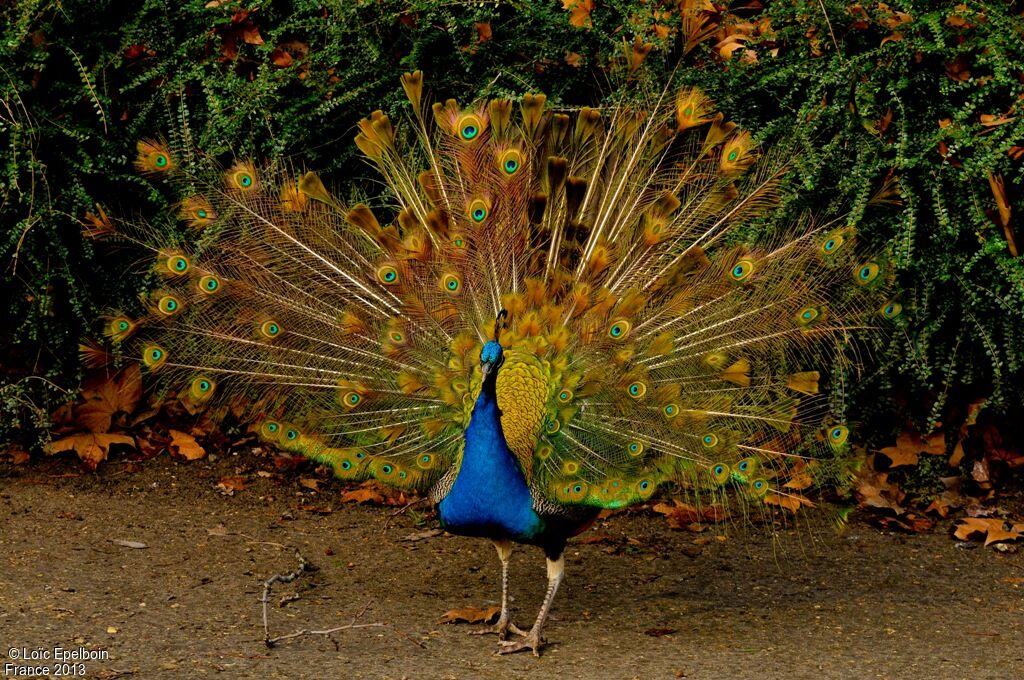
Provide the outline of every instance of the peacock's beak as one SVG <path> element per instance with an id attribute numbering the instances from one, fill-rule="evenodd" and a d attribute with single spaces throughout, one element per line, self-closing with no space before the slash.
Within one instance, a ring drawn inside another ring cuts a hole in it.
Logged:
<path id="1" fill-rule="evenodd" d="M 482 377 L 485 379 L 494 371 L 495 367 L 493 363 L 488 361 L 489 362 L 481 362 L 480 368 L 481 368 Z"/>

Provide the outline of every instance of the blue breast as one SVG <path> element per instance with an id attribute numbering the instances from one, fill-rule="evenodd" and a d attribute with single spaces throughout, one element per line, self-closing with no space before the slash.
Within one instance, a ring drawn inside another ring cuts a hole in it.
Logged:
<path id="1" fill-rule="evenodd" d="M 461 467 L 452 488 L 438 506 L 442 526 L 453 533 L 466 535 L 529 540 L 543 531 L 544 521 L 532 510 L 532 498 L 520 465 L 508 446 L 501 428 L 499 408 L 492 387 L 483 389 L 474 407 L 470 423 L 465 432 L 465 445 Z"/>

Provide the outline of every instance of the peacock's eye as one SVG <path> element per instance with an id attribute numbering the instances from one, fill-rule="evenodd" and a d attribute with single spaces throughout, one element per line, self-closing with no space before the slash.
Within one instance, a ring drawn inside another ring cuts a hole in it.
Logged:
<path id="1" fill-rule="evenodd" d="M 881 309 L 881 313 L 885 318 L 890 319 L 897 317 L 902 311 L 902 305 L 895 302 L 890 302 Z"/>
<path id="2" fill-rule="evenodd" d="M 431 461 L 431 456 L 428 454 L 424 454 L 426 455 L 421 456 L 420 461 L 423 464 L 429 464 Z"/>
<path id="3" fill-rule="evenodd" d="M 293 441 L 298 438 L 299 434 L 296 429 L 288 429 L 285 436 L 288 440 Z"/>
<path id="4" fill-rule="evenodd" d="M 171 315 L 178 311 L 180 306 L 178 299 L 171 295 L 167 295 L 162 297 L 161 297 L 158 303 L 158 308 L 161 313 L 167 316 Z"/>
<path id="5" fill-rule="evenodd" d="M 456 237 L 453 241 L 454 245 L 458 248 L 460 248 L 464 247 L 464 240 L 460 237 Z"/>
<path id="6" fill-rule="evenodd" d="M 749 461 L 743 460 L 737 465 L 737 469 L 741 472 L 747 472 L 750 466 Z"/>
<path id="7" fill-rule="evenodd" d="M 558 397 L 559 401 L 565 403 L 570 401 L 573 395 L 573 393 L 569 390 L 563 390 L 559 392 Z"/>
<path id="8" fill-rule="evenodd" d="M 718 439 L 716 435 L 712 434 L 706 434 L 702 439 L 702 443 L 705 447 L 710 448 L 714 447 L 718 443 Z"/>
<path id="9" fill-rule="evenodd" d="M 168 159 L 166 155 L 162 154 L 156 154 L 154 158 L 154 163 L 156 167 L 161 168 L 166 167 L 168 163 Z"/>
<path id="10" fill-rule="evenodd" d="M 832 238 L 825 241 L 823 248 L 826 252 L 833 252 L 838 245 L 836 239 Z"/>
<path id="11" fill-rule="evenodd" d="M 395 331 L 390 334 L 390 338 L 393 342 L 398 343 L 402 343 L 405 337 L 399 332 Z"/>
<path id="12" fill-rule="evenodd" d="M 351 469 L 352 465 L 352 463 L 348 460 L 342 460 L 341 465 L 342 469 L 347 470 Z"/>
<path id="13" fill-rule="evenodd" d="M 644 447 L 642 443 L 638 441 L 632 441 L 628 443 L 627 449 L 630 455 L 636 457 L 643 453 Z"/>
<path id="14" fill-rule="evenodd" d="M 461 287 L 461 282 L 459 277 L 454 274 L 447 274 L 442 279 L 442 285 L 445 290 L 450 293 L 455 293 L 459 291 Z"/>
<path id="15" fill-rule="evenodd" d="M 724 475 L 725 471 L 725 467 L 723 465 L 719 464 L 715 466 L 714 465 L 713 471 L 716 476 Z"/>
<path id="16" fill-rule="evenodd" d="M 552 418 L 547 421 L 546 425 L 546 429 L 547 433 L 552 434 L 557 433 L 560 428 L 560 422 L 556 419 Z"/>
<path id="17" fill-rule="evenodd" d="M 767 481 L 759 479 L 752 482 L 752 487 L 755 492 L 761 493 L 767 490 Z"/>
<path id="18" fill-rule="evenodd" d="M 839 447 L 846 443 L 849 433 L 849 431 L 847 427 L 843 425 L 832 426 L 829 432 L 829 441 L 833 447 Z"/>
<path id="19" fill-rule="evenodd" d="M 196 217 L 199 219 L 206 219 L 208 215 L 207 211 L 204 209 L 200 209 L 196 211 Z"/>
<path id="20" fill-rule="evenodd" d="M 211 384 L 205 380 L 201 380 L 198 384 L 198 388 L 203 392 L 209 391 Z"/>
<path id="21" fill-rule="evenodd" d="M 806 307 L 797 313 L 797 320 L 800 325 L 808 325 L 820 316 L 820 311 L 814 307 Z"/>
<path id="22" fill-rule="evenodd" d="M 154 345 L 148 345 L 143 350 L 143 362 L 148 368 L 155 369 L 161 366 L 166 361 L 167 355 L 165 351 L 161 347 Z"/>
<path id="23" fill-rule="evenodd" d="M 215 292 L 219 290 L 220 284 L 219 280 L 215 276 L 207 275 L 200 278 L 198 286 L 200 291 L 207 294 Z"/>
<path id="24" fill-rule="evenodd" d="M 377 269 L 377 275 L 379 280 L 386 285 L 390 285 L 395 283 L 398 281 L 399 277 L 397 269 L 393 266 L 389 265 L 385 265 Z"/>
<path id="25" fill-rule="evenodd" d="M 858 284 L 863 285 L 871 282 L 876 279 L 880 271 L 879 265 L 873 262 L 869 262 L 859 267 L 856 271 L 856 279 Z"/>
<path id="26" fill-rule="evenodd" d="M 506 175 L 513 175 L 520 169 L 522 162 L 522 157 L 519 151 L 515 149 L 511 149 L 500 155 L 499 166 Z"/>
<path id="27" fill-rule="evenodd" d="M 727 159 L 730 161 L 735 161 L 738 156 L 738 152 L 737 150 L 733 150 L 727 155 Z"/>
<path id="28" fill-rule="evenodd" d="M 249 174 L 245 172 L 236 173 L 235 178 L 238 185 L 242 188 L 251 188 L 254 182 L 253 177 Z"/>
<path id="29" fill-rule="evenodd" d="M 568 461 L 563 464 L 562 468 L 562 472 L 567 475 L 573 475 L 579 473 L 579 464 L 575 461 Z"/>
<path id="30" fill-rule="evenodd" d="M 471 141 L 478 137 L 483 127 L 483 122 L 476 114 L 466 114 L 461 117 L 456 124 L 456 128 L 459 136 L 463 141 Z"/>
<path id="31" fill-rule="evenodd" d="M 629 385 L 628 390 L 631 397 L 638 398 L 642 397 L 646 392 L 646 385 L 642 382 L 637 381 Z"/>
<path id="32" fill-rule="evenodd" d="M 163 351 L 157 348 L 155 348 L 150 350 L 149 355 L 151 360 L 155 361 L 160 360 L 163 356 Z"/>
<path id="33" fill-rule="evenodd" d="M 178 275 L 186 273 L 189 269 L 190 265 L 188 259 L 179 255 L 168 257 L 167 264 L 168 271 L 173 274 Z"/>
<path id="34" fill-rule="evenodd" d="M 617 340 L 625 338 L 628 334 L 631 327 L 630 323 L 625 320 L 620 320 L 613 323 L 609 328 L 608 333 L 609 337 Z"/>
<path id="35" fill-rule="evenodd" d="M 750 276 L 754 269 L 753 263 L 749 260 L 739 260 L 730 271 L 730 275 L 734 280 L 739 281 L 744 280 Z"/>
<path id="36" fill-rule="evenodd" d="M 386 464 L 381 467 L 382 472 L 386 475 L 390 475 L 393 472 L 394 468 L 390 464 Z"/>
<path id="37" fill-rule="evenodd" d="M 123 319 L 117 322 L 117 329 L 122 332 L 128 331 L 131 327 L 130 323 L 126 320 Z"/>
<path id="38" fill-rule="evenodd" d="M 675 404 L 669 404 L 664 407 L 663 411 L 665 416 L 669 418 L 675 417 L 678 413 L 679 407 Z"/>
<path id="39" fill-rule="evenodd" d="M 271 321 L 265 321 L 260 327 L 261 334 L 270 339 L 277 337 L 281 332 L 281 326 L 275 321 L 269 320 Z"/>
<path id="40" fill-rule="evenodd" d="M 361 402 L 362 398 L 360 394 L 354 391 L 352 392 L 348 392 L 344 397 L 344 401 L 347 406 L 352 407 L 356 406 Z"/>
<path id="41" fill-rule="evenodd" d="M 651 482 L 647 480 L 643 480 L 638 484 L 640 491 L 644 491 L 648 490 L 651 486 Z"/>
<path id="42" fill-rule="evenodd" d="M 279 429 L 279 424 L 274 422 L 271 422 L 267 424 L 267 430 L 271 433 L 276 433 Z"/>

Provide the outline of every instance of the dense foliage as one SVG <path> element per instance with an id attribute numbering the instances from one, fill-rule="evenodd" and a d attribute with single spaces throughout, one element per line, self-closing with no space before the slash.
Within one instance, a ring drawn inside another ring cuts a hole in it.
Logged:
<path id="1" fill-rule="evenodd" d="M 642 52 L 652 46 L 641 76 L 651 82 L 686 81 L 704 87 L 731 116 L 763 138 L 799 137 L 794 190 L 783 211 L 848 212 L 865 238 L 889 247 L 906 293 L 908 320 L 873 359 L 884 366 L 857 401 L 862 419 L 893 408 L 920 423 L 937 421 L 959 402 L 987 395 L 1000 406 L 1020 406 L 1024 355 L 1024 233 L 1014 234 L 1024 176 L 1024 119 L 1018 111 L 1024 91 L 1024 20 L 1020 3 L 851 3 L 841 0 L 736 3 L 730 7 L 686 0 L 583 0 L 447 2 L 436 0 L 212 0 L 119 2 L 114 0 L 23 0 L 0 6 L 0 93 L 2 225 L 4 386 L 0 389 L 0 442 L 46 430 L 46 415 L 80 376 L 77 344 L 110 308 L 132 309 L 148 274 L 133 252 L 116 252 L 81 238 L 80 223 L 100 205 L 109 213 L 167 220 L 167 199 L 135 174 L 131 163 L 139 137 L 187 135 L 196 147 L 225 160 L 233 155 L 286 156 L 317 170 L 336 187 L 357 183 L 372 191 L 351 141 L 355 122 L 375 108 L 400 115 L 404 101 L 397 75 L 414 67 L 426 71 L 435 98 L 510 95 L 543 90 L 555 105 L 594 104 L 610 93 Z"/>

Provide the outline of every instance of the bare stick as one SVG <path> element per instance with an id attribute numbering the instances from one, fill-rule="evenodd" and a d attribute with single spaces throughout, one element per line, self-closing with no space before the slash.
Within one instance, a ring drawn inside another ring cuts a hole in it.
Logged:
<path id="1" fill-rule="evenodd" d="M 352 618 L 349 624 L 321 630 L 303 629 L 287 634 L 271 638 L 269 633 L 268 614 L 268 605 L 272 588 L 275 583 L 291 583 L 305 573 L 315 571 L 317 568 L 306 560 L 302 554 L 296 549 L 295 554 L 299 563 L 297 568 L 293 571 L 285 574 L 276 574 L 265 580 L 263 593 L 261 599 L 262 605 L 265 645 L 271 649 L 276 643 L 287 640 L 309 635 L 325 636 L 329 638 L 335 633 L 345 630 L 362 628 L 385 627 L 385 623 L 356 623 L 369 609 L 371 602 L 367 602 Z M 423 643 L 392 627 L 392 631 L 422 648 L 426 648 Z M 284 598 L 280 601 L 282 605 L 298 597 Z M 337 641 L 332 640 L 337 647 Z"/>
<path id="2" fill-rule="evenodd" d="M 273 646 L 274 641 L 269 637 L 268 612 L 267 612 L 270 593 L 274 583 L 289 583 L 295 580 L 304 573 L 315 569 L 304 557 L 297 548 L 294 553 L 299 562 L 298 567 L 293 571 L 286 574 L 276 574 L 265 580 L 263 593 L 261 599 L 262 604 L 263 622 L 265 635 L 264 642 L 269 647 Z"/>
<path id="3" fill-rule="evenodd" d="M 382 528 L 382 531 L 386 531 L 390 526 L 393 519 L 406 512 L 409 508 L 429 500 L 425 497 L 420 497 L 408 503 L 399 509 L 391 513 Z"/>

